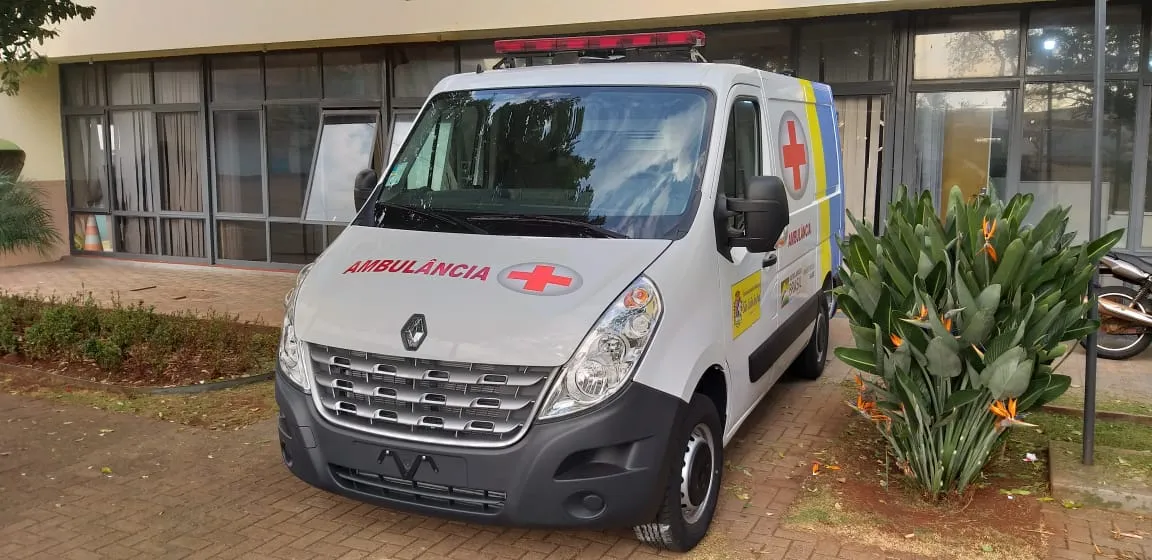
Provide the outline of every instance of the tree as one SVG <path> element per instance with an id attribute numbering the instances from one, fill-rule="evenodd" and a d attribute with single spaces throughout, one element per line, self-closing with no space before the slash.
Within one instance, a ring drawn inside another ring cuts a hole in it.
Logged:
<path id="1" fill-rule="evenodd" d="M 95 7 L 80 5 L 70 0 L 0 0 L 0 91 L 8 95 L 16 95 L 19 91 L 21 78 L 28 72 L 41 72 L 46 64 L 46 59 L 35 50 L 45 41 L 58 36 L 58 31 L 53 27 L 63 21 L 77 17 L 84 21 L 91 19 L 95 13 Z"/>
<path id="2" fill-rule="evenodd" d="M 0 254 L 11 253 L 27 249 L 35 250 L 42 255 L 47 255 L 50 251 L 61 239 L 54 226 L 51 215 L 38 191 L 28 183 L 21 181 L 17 175 L 9 170 L 0 171 Z"/>

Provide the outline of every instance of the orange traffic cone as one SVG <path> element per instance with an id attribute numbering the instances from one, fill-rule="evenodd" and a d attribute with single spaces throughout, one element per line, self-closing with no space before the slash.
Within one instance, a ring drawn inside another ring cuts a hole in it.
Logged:
<path id="1" fill-rule="evenodd" d="M 85 251 L 92 251 L 99 252 L 103 250 L 103 248 L 97 226 L 96 220 L 94 216 L 88 216 L 85 229 L 84 248 Z"/>

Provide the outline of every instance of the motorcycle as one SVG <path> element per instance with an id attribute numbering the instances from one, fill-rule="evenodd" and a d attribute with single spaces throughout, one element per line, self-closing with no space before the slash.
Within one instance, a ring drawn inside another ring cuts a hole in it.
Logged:
<path id="1" fill-rule="evenodd" d="M 1126 285 L 1102 286 L 1098 289 L 1097 300 L 1101 324 L 1097 334 L 1097 352 L 1099 357 L 1114 360 L 1124 360 L 1138 355 L 1152 345 L 1152 293 L 1152 261 L 1130 252 L 1115 250 L 1100 259 L 1099 272 L 1140 287 L 1134 289 Z"/>

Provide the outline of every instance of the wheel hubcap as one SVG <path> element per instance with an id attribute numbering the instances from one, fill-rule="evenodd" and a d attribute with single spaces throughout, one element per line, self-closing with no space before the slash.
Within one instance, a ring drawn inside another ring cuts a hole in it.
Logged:
<path id="1" fill-rule="evenodd" d="M 693 429 L 686 445 L 682 468 L 680 493 L 683 518 L 688 523 L 695 523 L 703 515 L 714 486 L 718 469 L 714 464 L 715 444 L 711 430 L 704 424 L 697 424 Z"/>

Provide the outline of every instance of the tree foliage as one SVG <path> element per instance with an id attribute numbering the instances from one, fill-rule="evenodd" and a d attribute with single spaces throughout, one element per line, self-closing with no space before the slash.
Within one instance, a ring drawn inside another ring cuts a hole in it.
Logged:
<path id="1" fill-rule="evenodd" d="M 0 92 L 13 96 L 19 92 L 21 78 L 28 72 L 40 72 L 47 62 L 36 50 L 44 41 L 58 36 L 58 31 L 53 27 L 64 21 L 78 17 L 85 22 L 95 15 L 95 7 L 78 4 L 70 0 L 0 0 Z"/>

